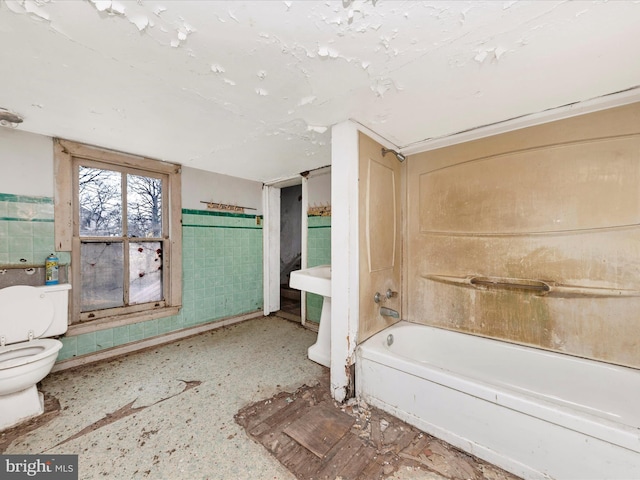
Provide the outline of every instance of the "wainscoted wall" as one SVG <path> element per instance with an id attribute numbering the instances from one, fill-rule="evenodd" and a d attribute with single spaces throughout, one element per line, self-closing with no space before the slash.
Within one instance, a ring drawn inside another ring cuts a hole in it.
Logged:
<path id="1" fill-rule="evenodd" d="M 308 248 L 307 263 L 308 267 L 331 264 L 331 216 L 308 216 Z M 306 297 L 306 316 L 308 321 L 316 322 L 320 321 L 323 300 L 322 296 L 314 294 L 308 293 Z"/>
<path id="2" fill-rule="evenodd" d="M 96 352 L 103 349 L 128 343 L 241 314 L 261 310 L 263 302 L 262 281 L 262 226 L 256 224 L 255 215 L 223 213 L 183 209 L 183 307 L 178 315 L 61 339 L 64 345 L 58 357 L 58 361 L 78 355 Z"/>
<path id="3" fill-rule="evenodd" d="M 195 210 L 183 210 L 183 257 L 184 292 L 183 305 L 187 311 L 192 309 L 195 316 L 195 323 L 239 314 L 261 309 L 263 304 L 262 266 L 262 223 L 257 224 L 255 215 L 206 212 Z M 186 293 L 193 292 L 192 296 Z"/>
<path id="4" fill-rule="evenodd" d="M 44 266 L 46 257 L 54 251 L 54 229 L 53 202 L 52 198 L 22 195 L 17 195 L 0 193 L 0 266 Z M 59 257 L 60 264 L 67 264 L 69 260 L 69 254 L 61 253 Z"/>
<path id="5" fill-rule="evenodd" d="M 178 315 L 74 336 L 62 337 L 63 347 L 58 356 L 58 361 L 145 339 L 196 325 L 214 321 L 228 317 L 261 310 L 263 302 L 262 279 L 262 226 L 256 224 L 255 215 L 233 214 L 184 209 L 182 213 L 183 229 L 183 307 Z M 0 267 L 31 266 L 44 266 L 45 259 L 53 250 L 54 243 L 53 220 L 53 202 L 52 198 L 0 194 Z M 69 263 L 69 254 L 60 251 L 59 256 L 61 263 Z"/>
<path id="6" fill-rule="evenodd" d="M 640 334 L 638 328 L 640 296 L 640 104 L 635 104 L 585 115 L 411 156 L 408 160 L 407 279 L 407 320 L 640 368 Z"/>

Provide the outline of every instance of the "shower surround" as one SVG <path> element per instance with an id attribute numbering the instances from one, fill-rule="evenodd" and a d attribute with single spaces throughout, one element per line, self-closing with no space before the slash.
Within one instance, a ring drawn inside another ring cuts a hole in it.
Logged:
<path id="1" fill-rule="evenodd" d="M 382 219 L 366 176 L 361 174 L 361 218 L 374 218 L 377 222 L 361 223 L 360 326 L 356 369 L 357 395 L 420 427 L 526 478 L 564 478 L 576 472 L 580 478 L 637 477 L 640 454 L 637 416 L 617 400 L 637 397 L 640 391 L 640 358 L 637 313 L 640 308 L 640 196 L 640 103 L 633 103 L 413 155 L 406 160 L 402 255 L 403 269 L 402 319 L 412 323 L 411 328 L 386 327 L 364 279 L 381 273 L 372 266 L 374 246 L 394 222 L 393 213 Z M 361 171 L 376 164 L 376 149 L 368 141 L 360 153 Z M 386 266 L 389 282 L 398 257 L 390 256 Z M 374 287 L 384 292 L 385 285 L 379 280 Z M 445 350 L 438 357 L 436 346 Z"/>

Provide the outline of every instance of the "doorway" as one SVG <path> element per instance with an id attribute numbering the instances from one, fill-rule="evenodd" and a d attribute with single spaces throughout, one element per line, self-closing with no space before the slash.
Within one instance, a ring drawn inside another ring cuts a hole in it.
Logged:
<path id="1" fill-rule="evenodd" d="M 281 188 L 280 217 L 280 312 L 293 316 L 298 322 L 301 318 L 301 291 L 289 288 L 289 282 L 291 271 L 302 269 L 302 184 Z"/>

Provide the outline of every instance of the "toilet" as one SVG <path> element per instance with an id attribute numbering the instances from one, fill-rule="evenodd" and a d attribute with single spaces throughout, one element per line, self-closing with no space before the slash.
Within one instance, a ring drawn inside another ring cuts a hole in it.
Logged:
<path id="1" fill-rule="evenodd" d="M 43 413 L 43 395 L 36 389 L 36 384 L 49 374 L 57 358 L 62 342 L 51 337 L 65 333 L 68 325 L 68 298 L 71 284 L 56 284 L 36 287 L 21 285 L 0 289 L 0 431 L 11 427 L 28 419 Z"/>

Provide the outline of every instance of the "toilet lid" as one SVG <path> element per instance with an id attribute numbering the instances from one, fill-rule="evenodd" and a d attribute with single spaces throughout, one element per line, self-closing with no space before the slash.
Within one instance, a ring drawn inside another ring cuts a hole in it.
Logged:
<path id="1" fill-rule="evenodd" d="M 0 289 L 0 336 L 4 336 L 6 344 L 9 344 L 29 340 L 29 331 L 33 331 L 34 338 L 41 336 L 47 329 L 53 320 L 54 312 L 53 303 L 42 290 L 29 286 L 20 285 Z"/>

